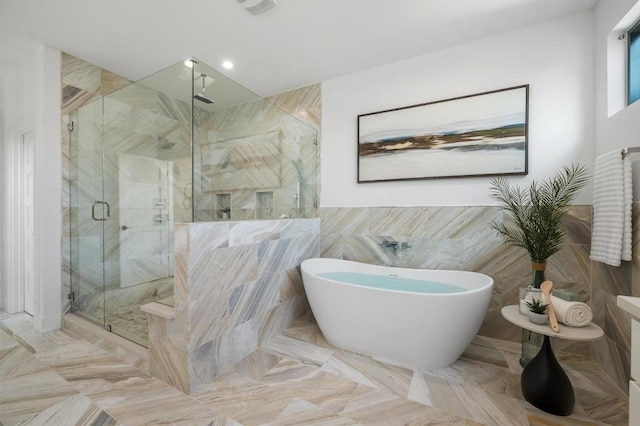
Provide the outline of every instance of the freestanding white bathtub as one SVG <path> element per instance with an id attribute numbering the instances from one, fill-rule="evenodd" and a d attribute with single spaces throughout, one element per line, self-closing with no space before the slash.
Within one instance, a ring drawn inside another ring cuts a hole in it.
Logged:
<path id="1" fill-rule="evenodd" d="M 368 355 L 385 362 L 414 369 L 424 369 L 444 367 L 456 361 L 477 334 L 489 305 L 493 284 L 493 278 L 480 273 L 460 271 L 410 269 L 372 265 L 338 259 L 317 258 L 304 261 L 301 266 L 304 287 L 313 313 L 326 340 L 334 346 L 358 353 Z"/>

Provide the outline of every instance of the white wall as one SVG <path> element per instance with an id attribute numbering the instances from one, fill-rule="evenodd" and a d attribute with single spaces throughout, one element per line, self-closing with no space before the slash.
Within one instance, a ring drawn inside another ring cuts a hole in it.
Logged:
<path id="1" fill-rule="evenodd" d="M 8 283 L 5 278 L 4 252 L 6 252 L 8 244 L 6 243 L 5 232 L 5 211 L 8 207 L 6 202 L 5 189 L 8 171 L 6 165 L 5 139 L 4 124 L 4 106 L 3 85 L 0 78 L 0 309 L 5 309 L 7 298 L 5 287 Z"/>
<path id="2" fill-rule="evenodd" d="M 632 8 L 636 15 L 626 17 L 635 20 L 640 19 L 640 8 L 638 0 L 605 0 L 599 2 L 595 12 L 596 21 L 595 28 L 596 91 L 596 133 L 595 154 L 599 155 L 614 149 L 633 146 L 640 147 L 640 101 L 635 103 L 620 110 L 618 107 L 610 108 L 612 104 L 618 103 L 619 94 L 617 89 L 624 89 L 624 72 L 625 64 L 620 62 L 624 59 L 619 57 L 612 63 L 613 52 L 607 50 L 616 47 L 608 43 L 608 39 L 613 39 L 614 44 L 617 40 L 617 34 L 609 35 L 618 25 Z M 634 202 L 640 202 L 640 154 L 633 154 L 631 158 L 633 163 L 633 172 Z M 609 116 L 611 109 L 616 110 L 615 114 Z"/>
<path id="3" fill-rule="evenodd" d="M 1 202 L 3 238 L 2 243 L 2 281 L 3 307 L 7 306 L 16 296 L 6 297 L 13 283 L 10 277 L 12 251 L 15 247 L 10 240 L 12 225 L 8 209 L 12 204 L 11 192 L 12 186 L 11 182 L 13 170 L 12 161 L 14 149 L 20 133 L 31 128 L 35 133 L 35 175 L 34 179 L 35 213 L 35 297 L 34 328 L 44 332 L 59 328 L 61 319 L 60 295 L 61 277 L 61 157 L 60 100 L 61 92 L 60 69 L 60 52 L 42 45 L 11 73 L 3 78 L 3 121 L 4 127 L 2 167 L 4 183 Z"/>
<path id="4" fill-rule="evenodd" d="M 594 132 L 593 10 L 462 45 L 323 82 L 322 87 L 321 200 L 321 207 L 352 206 L 491 205 L 496 203 L 488 196 L 489 178 L 461 178 L 357 184 L 357 115 L 377 111 L 456 97 L 524 84 L 530 84 L 529 115 L 529 173 L 526 177 L 515 176 L 510 179 L 515 183 L 529 184 L 532 179 L 544 179 L 554 174 L 565 165 L 578 162 L 593 168 Z M 591 203 L 591 188 L 584 188 L 577 202 Z"/>

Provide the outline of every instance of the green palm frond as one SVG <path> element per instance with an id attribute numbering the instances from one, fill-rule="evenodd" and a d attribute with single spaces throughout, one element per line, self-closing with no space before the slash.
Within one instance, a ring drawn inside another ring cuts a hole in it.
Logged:
<path id="1" fill-rule="evenodd" d="M 502 209 L 508 211 L 515 222 L 515 226 L 507 225 L 503 222 L 492 221 L 492 227 L 503 237 L 506 242 L 515 246 L 524 248 L 528 251 L 532 261 L 543 262 L 552 255 L 559 251 L 564 238 L 563 221 L 569 209 L 571 201 L 575 198 L 579 190 L 585 186 L 588 180 L 588 175 L 586 169 L 581 165 L 566 167 L 552 178 L 539 184 L 534 180 L 526 191 L 516 187 L 511 187 L 510 183 L 503 177 L 496 178 L 491 181 L 491 197 L 501 203 Z"/>

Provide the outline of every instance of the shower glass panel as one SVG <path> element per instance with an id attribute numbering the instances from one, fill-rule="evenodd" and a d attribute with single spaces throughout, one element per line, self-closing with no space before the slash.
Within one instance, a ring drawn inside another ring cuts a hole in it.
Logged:
<path id="1" fill-rule="evenodd" d="M 263 99 L 215 70 L 197 62 L 194 66 L 194 221 L 213 221 L 227 219 L 224 208 L 230 207 L 230 220 L 244 220 L 315 217 L 317 204 L 317 141 L 315 129 L 298 118 L 275 106 L 276 97 Z M 205 96 L 214 103 L 201 102 L 199 95 Z M 223 196 L 230 201 L 228 207 L 221 202 Z M 300 110 L 300 117 L 304 117 L 305 112 Z"/>
<path id="2" fill-rule="evenodd" d="M 71 265 L 72 310 L 123 337 L 147 347 L 148 339 L 147 315 L 140 310 L 141 305 L 154 301 L 171 305 L 173 301 L 173 223 L 200 221 L 239 220 L 315 217 L 317 202 L 317 143 L 315 129 L 249 91 L 213 69 L 194 60 L 174 65 L 79 108 L 71 116 L 74 126 L 70 131 Z"/>

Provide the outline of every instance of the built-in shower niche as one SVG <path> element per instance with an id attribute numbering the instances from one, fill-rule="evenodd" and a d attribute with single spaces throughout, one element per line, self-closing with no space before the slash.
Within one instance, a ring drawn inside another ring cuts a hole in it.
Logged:
<path id="1" fill-rule="evenodd" d="M 262 191 L 260 192 L 256 192 L 256 219 L 273 219 L 274 200 L 273 191 Z"/>
<path id="2" fill-rule="evenodd" d="M 216 218 L 222 220 L 227 220 L 231 218 L 231 193 L 219 193 L 215 195 L 215 204 Z"/>

